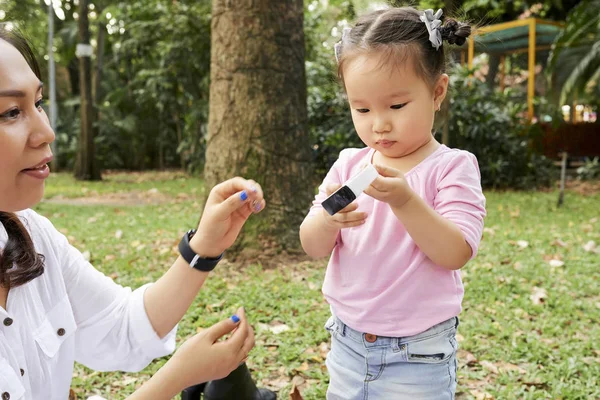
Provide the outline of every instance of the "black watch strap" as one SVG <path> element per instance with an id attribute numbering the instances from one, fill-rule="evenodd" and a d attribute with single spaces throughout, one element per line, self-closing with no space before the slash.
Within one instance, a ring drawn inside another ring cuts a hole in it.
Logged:
<path id="1" fill-rule="evenodd" d="M 181 256 L 189 263 L 191 267 L 198 270 L 207 272 L 213 270 L 222 258 L 224 253 L 216 258 L 205 258 L 198 255 L 194 251 L 190 246 L 190 240 L 197 231 L 193 229 L 185 233 L 183 237 L 178 246 Z"/>

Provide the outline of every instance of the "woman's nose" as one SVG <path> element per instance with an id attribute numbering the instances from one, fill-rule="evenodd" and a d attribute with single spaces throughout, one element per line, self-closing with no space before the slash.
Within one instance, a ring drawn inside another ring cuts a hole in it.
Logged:
<path id="1" fill-rule="evenodd" d="M 55 134 L 51 126 L 48 118 L 45 112 L 36 110 L 34 116 L 29 120 L 31 121 L 29 139 L 29 146 L 33 148 L 38 148 L 45 145 L 49 145 L 51 143 L 55 140 Z"/>

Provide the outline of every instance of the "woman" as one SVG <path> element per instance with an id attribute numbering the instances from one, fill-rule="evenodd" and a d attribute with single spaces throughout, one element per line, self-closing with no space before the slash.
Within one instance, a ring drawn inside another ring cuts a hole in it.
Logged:
<path id="1" fill-rule="evenodd" d="M 74 360 L 99 371 L 115 370 L 140 371 L 154 359 L 174 351 L 177 325 L 225 249 L 233 243 L 248 217 L 265 207 L 261 186 L 250 180 L 235 178 L 217 185 L 210 193 L 197 231 L 187 232 L 180 245 L 181 256 L 157 282 L 132 291 L 117 284 L 93 268 L 50 222 L 30 209 L 42 199 L 45 179 L 49 176 L 48 164 L 52 157 L 49 144 L 56 138 L 42 106 L 42 86 L 38 65 L 29 46 L 21 37 L 0 27 L 0 387 L 0 399 L 64 399 L 68 397 Z M 186 341 L 170 360 L 129 399 L 170 399 L 186 387 L 202 382 L 225 377 L 244 361 L 254 344 L 254 335 L 242 308 L 236 314 Z M 217 340 L 231 333 L 227 340 Z"/>

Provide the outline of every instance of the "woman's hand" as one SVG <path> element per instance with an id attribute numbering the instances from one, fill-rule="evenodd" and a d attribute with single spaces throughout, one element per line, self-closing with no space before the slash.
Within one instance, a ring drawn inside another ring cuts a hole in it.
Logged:
<path id="1" fill-rule="evenodd" d="M 211 191 L 206 202 L 197 232 L 191 240 L 190 245 L 195 252 L 204 257 L 217 257 L 234 243 L 242 227 L 251 214 L 261 212 L 266 205 L 260 185 L 254 181 L 236 177 L 216 185 Z"/>
<path id="2" fill-rule="evenodd" d="M 186 340 L 165 365 L 161 368 L 133 394 L 126 400 L 163 400 L 171 399 L 187 387 L 217 379 L 221 379 L 227 376 L 246 360 L 249 352 L 254 346 L 254 333 L 247 321 L 244 311 L 241 307 L 235 316 L 220 322 Z M 223 340 L 218 340 L 230 333 L 230 337 Z"/>
<path id="3" fill-rule="evenodd" d="M 240 308 L 235 316 L 220 322 L 186 340 L 165 366 L 169 369 L 173 377 L 182 384 L 183 388 L 216 379 L 221 379 L 227 376 L 248 358 L 248 354 L 255 344 L 254 333 L 246 318 L 244 310 Z M 230 337 L 223 340 L 218 340 L 230 333 Z M 237 316 L 238 322 L 233 321 Z"/>
<path id="4" fill-rule="evenodd" d="M 338 230 L 344 228 L 348 228 L 358 226 L 363 224 L 367 216 L 367 213 L 357 211 L 358 205 L 356 201 L 353 202 L 332 216 L 323 208 L 322 213 L 327 227 Z M 326 188 L 327 195 L 329 196 L 342 186 L 338 184 L 329 184 Z"/>

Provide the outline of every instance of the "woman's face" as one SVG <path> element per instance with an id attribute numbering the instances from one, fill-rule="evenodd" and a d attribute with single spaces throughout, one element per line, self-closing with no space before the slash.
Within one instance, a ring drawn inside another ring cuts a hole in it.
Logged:
<path id="1" fill-rule="evenodd" d="M 0 39 L 0 211 L 13 212 L 32 207 L 42 199 L 45 179 L 50 175 L 48 165 L 52 156 L 50 144 L 55 138 L 47 116 L 42 107 L 42 85 L 19 51 L 7 42 Z"/>

